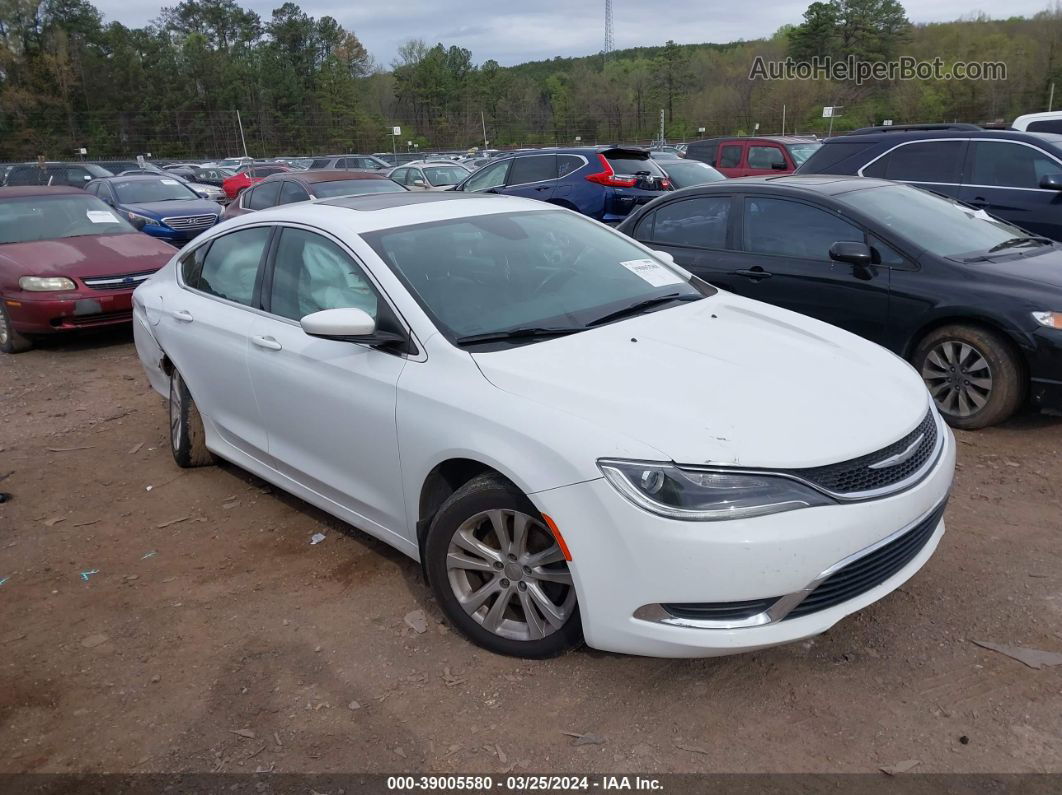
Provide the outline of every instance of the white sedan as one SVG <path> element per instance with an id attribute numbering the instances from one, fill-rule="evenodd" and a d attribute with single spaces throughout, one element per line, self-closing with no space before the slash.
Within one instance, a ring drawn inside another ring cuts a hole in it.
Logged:
<path id="1" fill-rule="evenodd" d="M 201 236 L 134 293 L 136 347 L 153 387 L 169 399 L 173 456 L 180 466 L 205 465 L 220 456 L 420 560 L 445 616 L 472 641 L 496 652 L 529 657 L 552 656 L 580 642 L 608 651 L 674 657 L 728 654 L 813 636 L 894 590 L 924 566 L 944 533 L 943 512 L 953 478 L 955 444 L 915 370 L 884 349 L 822 322 L 716 290 L 659 254 L 582 215 L 521 198 L 423 192 L 329 199 L 266 210 L 223 223 Z"/>

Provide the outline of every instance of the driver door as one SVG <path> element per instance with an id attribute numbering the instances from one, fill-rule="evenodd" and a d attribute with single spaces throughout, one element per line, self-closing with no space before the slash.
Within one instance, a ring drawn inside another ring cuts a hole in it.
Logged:
<path id="1" fill-rule="evenodd" d="M 311 337 L 303 331 L 298 321 L 304 316 L 325 309 L 357 307 L 376 318 L 385 299 L 363 269 L 338 242 L 319 233 L 296 227 L 282 227 L 265 274 L 262 291 L 266 313 L 257 316 L 251 328 L 248 362 L 257 402 L 268 437 L 268 451 L 275 470 L 356 515 L 358 527 L 379 536 L 389 533 L 401 535 L 406 523 L 396 425 L 397 381 L 407 360 L 401 355 L 356 343 Z"/>
<path id="2" fill-rule="evenodd" d="M 506 181 L 506 177 L 512 161 L 510 158 L 494 164 L 486 166 L 473 174 L 462 183 L 459 189 L 468 192 L 485 192 L 496 193 L 501 191 Z"/>

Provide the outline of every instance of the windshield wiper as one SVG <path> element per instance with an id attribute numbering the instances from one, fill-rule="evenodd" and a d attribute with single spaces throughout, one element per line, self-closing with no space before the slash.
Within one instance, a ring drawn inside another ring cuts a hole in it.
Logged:
<path id="1" fill-rule="evenodd" d="M 586 330 L 585 327 L 520 327 L 516 328 L 459 337 L 454 341 L 458 345 L 462 345 L 519 339 L 541 338 L 565 336 Z"/>
<path id="2" fill-rule="evenodd" d="M 662 304 L 677 301 L 682 302 L 701 299 L 705 296 L 697 294 L 682 295 L 677 292 L 641 300 L 630 305 L 606 314 L 587 323 L 587 327 L 599 325 L 626 317 L 636 315 L 649 308 Z"/>
<path id="3" fill-rule="evenodd" d="M 1002 250 L 1031 244 L 1042 245 L 1052 244 L 1054 242 L 1046 237 L 1030 236 L 1018 237 L 1011 238 L 989 249 L 987 253 L 994 253 Z"/>

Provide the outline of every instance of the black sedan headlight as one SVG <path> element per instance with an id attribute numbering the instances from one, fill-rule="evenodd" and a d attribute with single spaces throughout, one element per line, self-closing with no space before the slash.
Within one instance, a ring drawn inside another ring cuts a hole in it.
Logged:
<path id="1" fill-rule="evenodd" d="M 793 479 L 768 473 L 730 473 L 719 471 L 683 469 L 669 463 L 600 459 L 598 465 L 603 474 L 617 491 L 636 505 L 654 514 L 677 520 L 698 521 L 715 521 L 753 517 L 810 507 L 837 504 L 820 491 Z"/>

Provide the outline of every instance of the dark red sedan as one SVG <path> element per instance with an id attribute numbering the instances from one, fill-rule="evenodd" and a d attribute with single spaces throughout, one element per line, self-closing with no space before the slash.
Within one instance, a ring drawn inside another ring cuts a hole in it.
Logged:
<path id="1" fill-rule="evenodd" d="M 31 348 L 33 336 L 125 323 L 131 321 L 131 298 L 133 289 L 168 262 L 177 249 L 140 231 L 95 196 L 71 187 L 0 187 L 0 351 L 13 354 Z"/>
<path id="2" fill-rule="evenodd" d="M 289 171 L 288 167 L 277 165 L 255 165 L 251 164 L 240 167 L 236 174 L 222 181 L 222 187 L 229 199 L 235 199 L 244 189 L 261 181 L 269 176 Z"/>

